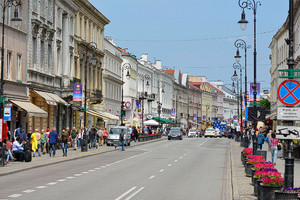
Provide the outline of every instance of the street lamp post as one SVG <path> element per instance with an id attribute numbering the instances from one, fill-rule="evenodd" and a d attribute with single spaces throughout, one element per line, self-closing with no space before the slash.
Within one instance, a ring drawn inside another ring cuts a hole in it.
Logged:
<path id="1" fill-rule="evenodd" d="M 88 150 L 87 145 L 87 132 L 86 121 L 87 115 L 86 117 L 87 107 L 87 83 L 88 61 L 88 51 L 91 49 L 93 52 L 93 58 L 92 56 L 91 60 L 95 65 L 96 59 L 95 52 L 97 48 L 97 44 L 94 42 L 90 42 L 86 44 L 84 43 L 81 44 L 86 48 L 85 57 L 85 81 L 84 92 L 85 96 L 84 101 L 84 133 L 81 146 L 81 150 L 82 152 L 86 152 Z"/>
<path id="2" fill-rule="evenodd" d="M 181 100 L 181 95 L 180 97 L 181 93 L 179 90 L 176 95 L 176 112 L 175 110 L 176 116 L 176 125 L 178 125 L 178 114 L 177 116 L 178 110 L 178 102 L 180 98 Z"/>
<path id="3" fill-rule="evenodd" d="M 158 108 L 158 113 L 160 126 L 162 126 L 160 118 L 162 106 L 161 99 L 162 99 L 161 96 L 162 98 L 162 93 L 166 92 L 164 90 L 165 85 L 162 83 L 161 84 L 161 90 L 159 87 L 159 91 L 158 91 L 160 95 L 159 96 L 159 101 L 157 103 L 158 105 L 157 110 Z"/>
<path id="4" fill-rule="evenodd" d="M 160 126 L 162 126 L 161 123 L 160 117 L 161 113 L 161 109 L 162 103 L 161 104 L 158 100 L 157 104 L 158 104 L 157 110 L 158 108 L 158 113 Z"/>
<path id="5" fill-rule="evenodd" d="M 124 74 L 124 70 L 127 70 L 126 77 L 128 81 L 130 79 L 130 75 L 129 71 L 131 67 L 132 66 L 128 63 L 124 63 L 126 64 L 123 64 L 122 68 L 122 88 L 121 92 L 122 90 L 121 95 L 121 125 L 122 127 L 124 125 L 123 120 L 124 114 L 125 116 L 124 105 L 124 101 L 123 86 L 124 85 L 123 81 L 124 77 L 123 76 L 124 76 L 123 72 Z"/>
<path id="6" fill-rule="evenodd" d="M 242 9 L 241 20 L 238 22 L 240 25 L 241 30 L 245 30 L 247 26 L 248 21 L 246 19 L 244 10 L 246 8 L 253 11 L 254 19 L 254 50 L 253 54 L 254 62 L 254 78 L 253 85 L 254 107 L 256 107 L 256 97 L 257 93 L 256 82 L 256 72 L 257 60 L 256 41 L 256 15 L 258 6 L 261 6 L 261 2 L 260 1 L 250 0 L 239 0 L 238 3 L 239 5 Z M 254 134 L 253 143 L 253 154 L 256 155 L 257 145 L 256 134 Z M 256 121 L 254 121 L 254 129 L 256 132 Z"/>
<path id="7" fill-rule="evenodd" d="M 5 22 L 6 8 L 14 6 L 15 7 L 14 16 L 11 21 L 14 22 L 18 22 L 22 21 L 18 16 L 18 10 L 17 8 L 20 4 L 21 6 L 21 0 L 4 0 L 2 4 L 0 4 L 0 5 L 2 8 L 2 38 L 1 57 L 1 72 L 0 91 L 0 119 L 4 120 L 3 119 L 3 103 L 5 103 L 4 98 L 4 51 L 5 33 Z M 0 165 L 3 166 L 5 166 L 5 149 L 2 147 L 4 147 L 3 142 L 0 143 L 1 151 L 1 161 Z"/>
<path id="8" fill-rule="evenodd" d="M 249 45 L 247 45 L 245 41 L 241 39 L 237 39 L 239 40 L 236 40 L 234 44 L 237 49 L 236 55 L 234 57 L 237 63 L 241 62 L 240 61 L 241 56 L 239 54 L 239 48 L 244 49 L 245 51 L 245 79 L 244 83 L 245 87 L 244 98 L 244 106 L 246 110 L 247 104 L 247 49 L 252 47 Z M 247 127 L 247 124 L 246 117 L 245 118 L 245 122 L 244 126 L 246 130 Z"/>
<path id="9" fill-rule="evenodd" d="M 236 94 L 237 100 L 237 106 L 238 116 L 239 114 L 239 97 L 238 93 L 239 93 L 239 88 L 238 90 L 239 86 L 238 76 L 235 69 L 234 72 L 234 73 L 231 79 L 232 79 L 233 82 L 232 87 L 234 95 L 236 93 L 237 95 Z M 237 92 L 235 92 L 235 83 L 236 81 L 237 91 Z M 237 140 L 237 137 L 236 138 Z"/>
<path id="10" fill-rule="evenodd" d="M 144 83 L 146 78 L 146 84 L 147 88 L 149 86 L 149 82 L 148 81 L 150 78 L 151 77 L 147 74 L 141 74 L 142 78 L 143 88 L 142 99 L 141 97 L 142 103 L 142 132 L 144 135 L 144 105 L 145 93 L 144 95 L 145 91 L 145 85 Z"/>
<path id="11" fill-rule="evenodd" d="M 234 63 L 233 66 L 234 69 L 236 70 L 236 69 L 240 71 L 240 78 L 238 86 L 240 90 L 239 91 L 239 102 L 238 100 L 240 107 L 240 111 L 239 115 L 240 114 L 241 125 L 240 132 L 241 130 L 241 135 L 242 137 L 243 129 L 243 117 L 242 112 L 243 114 L 242 107 L 242 70 L 243 68 L 241 64 L 239 63 Z M 236 74 L 236 71 L 235 72 Z"/>

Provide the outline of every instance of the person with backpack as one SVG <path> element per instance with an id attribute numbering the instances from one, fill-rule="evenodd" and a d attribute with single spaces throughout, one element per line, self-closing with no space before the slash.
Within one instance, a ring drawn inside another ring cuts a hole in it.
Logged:
<path id="1" fill-rule="evenodd" d="M 46 152 L 46 147 L 48 140 L 47 134 L 44 130 L 43 128 L 42 130 L 41 133 L 42 131 L 40 143 L 41 147 L 41 151 L 43 154 L 44 156 Z"/>
<path id="2" fill-rule="evenodd" d="M 260 131 L 256 137 L 257 137 L 257 148 L 261 150 L 262 150 L 262 145 L 264 144 L 265 138 L 264 134 L 261 132 Z"/>
<path id="3" fill-rule="evenodd" d="M 92 148 L 96 147 L 95 144 L 97 132 L 94 126 L 95 125 L 93 125 L 89 134 L 90 141 L 91 145 L 90 147 Z"/>
<path id="4" fill-rule="evenodd" d="M 62 147 L 63 157 L 66 156 L 67 156 L 68 142 L 68 137 L 69 139 L 68 133 L 64 128 L 62 131 L 61 137 Z"/>
<path id="5" fill-rule="evenodd" d="M 99 128 L 98 132 L 97 133 L 99 136 L 99 145 L 102 146 L 104 145 L 103 132 L 102 128 Z"/>
<path id="6" fill-rule="evenodd" d="M 50 143 L 49 155 L 51 158 L 51 154 L 53 150 L 53 157 L 55 157 L 56 148 L 56 144 L 57 145 L 59 141 L 58 139 L 58 135 L 56 131 L 56 128 L 52 128 L 54 129 L 49 133 L 49 145 Z"/>
<path id="7" fill-rule="evenodd" d="M 15 157 L 20 158 L 20 159 L 23 163 L 24 159 L 24 151 L 23 144 L 20 144 L 20 139 L 18 136 L 14 142 L 13 141 L 13 145 L 12 149 L 15 156 Z"/>
<path id="8" fill-rule="evenodd" d="M 78 133 L 75 127 L 73 127 L 71 133 L 70 134 L 72 146 L 74 150 L 76 150 L 76 146 L 77 140 L 76 142 L 78 135 Z"/>
<path id="9" fill-rule="evenodd" d="M 272 157 L 272 162 L 275 166 L 276 164 L 277 155 L 278 149 L 278 144 L 279 142 L 277 138 L 276 139 L 276 134 L 272 132 L 271 135 L 271 139 L 270 137 L 269 144 L 270 148 Z"/>
<path id="10" fill-rule="evenodd" d="M 116 145 L 115 146 L 115 150 L 118 146 L 122 146 L 122 151 L 126 150 L 124 148 L 124 129 L 122 129 L 120 134 L 119 137 L 120 144 Z"/>

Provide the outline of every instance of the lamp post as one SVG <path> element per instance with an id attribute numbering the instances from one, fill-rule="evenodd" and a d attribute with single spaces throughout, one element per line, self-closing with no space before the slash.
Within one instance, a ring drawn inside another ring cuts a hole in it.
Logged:
<path id="1" fill-rule="evenodd" d="M 157 110 L 158 108 L 158 113 L 160 126 L 162 126 L 161 123 L 160 117 L 161 113 L 161 109 L 162 103 L 161 104 L 158 100 L 157 104 L 158 104 Z"/>
<path id="2" fill-rule="evenodd" d="M 176 95 L 176 112 L 175 110 L 176 114 L 176 126 L 178 122 L 178 114 L 177 116 L 178 110 L 178 102 L 180 98 L 181 100 L 181 95 L 180 97 L 181 93 L 179 90 Z"/>
<path id="3" fill-rule="evenodd" d="M 236 54 L 234 57 L 236 62 L 239 63 L 240 61 L 241 56 L 239 54 L 239 48 L 244 49 L 245 53 L 245 79 L 244 83 L 245 87 L 244 96 L 244 106 L 246 110 L 247 104 L 247 49 L 252 47 L 249 45 L 247 45 L 245 41 L 241 39 L 239 39 L 235 41 L 234 45 L 237 49 Z M 245 118 L 245 124 L 244 126 L 246 131 L 247 125 L 246 116 Z"/>
<path id="4" fill-rule="evenodd" d="M 162 98 L 162 93 L 166 92 L 164 90 L 165 85 L 162 83 L 160 84 L 161 88 L 160 90 L 159 88 L 159 95 L 160 93 L 159 100 L 157 103 L 158 105 L 157 110 L 158 108 L 158 113 L 160 126 L 162 126 L 160 118 L 162 106 L 161 99 L 162 99 L 161 96 Z"/>
<path id="5" fill-rule="evenodd" d="M 141 74 L 142 77 L 143 91 L 141 99 L 142 101 L 142 132 L 144 135 L 144 107 L 145 91 L 145 85 L 144 83 L 146 78 L 146 84 L 147 88 L 149 86 L 149 82 L 150 76 L 147 74 Z"/>
<path id="6" fill-rule="evenodd" d="M 88 51 L 91 50 L 93 51 L 93 56 L 91 59 L 92 63 L 95 64 L 97 60 L 96 59 L 95 52 L 97 48 L 97 44 L 94 42 L 91 42 L 87 43 L 82 43 L 82 45 L 86 48 L 85 57 L 85 81 L 84 92 L 85 96 L 84 101 L 84 133 L 82 141 L 81 150 L 82 152 L 86 152 L 88 150 L 87 145 L 87 132 L 86 121 L 87 103 L 87 83 L 88 61 Z"/>
<path id="7" fill-rule="evenodd" d="M 256 97 L 257 93 L 256 82 L 256 72 L 257 60 L 256 41 L 256 15 L 258 6 L 261 6 L 261 2 L 260 1 L 250 0 L 239 0 L 238 3 L 239 5 L 242 9 L 241 20 L 238 22 L 240 25 L 241 30 L 245 30 L 247 27 L 247 25 L 248 21 L 246 20 L 245 11 L 244 13 L 245 8 L 246 8 L 253 11 L 254 19 L 254 50 L 253 54 L 254 64 L 254 78 L 253 85 L 254 107 L 256 107 Z M 253 143 L 253 154 L 256 155 L 257 146 L 256 135 L 257 134 L 254 134 Z M 256 121 L 254 121 L 254 129 L 256 132 Z"/>
<path id="8" fill-rule="evenodd" d="M 2 4 L 0 4 L 2 8 L 2 38 L 1 57 L 1 72 L 0 91 L 0 119 L 4 120 L 3 119 L 3 103 L 5 103 L 4 94 L 4 52 L 5 32 L 5 22 L 6 8 L 14 6 L 15 7 L 14 14 L 14 19 L 13 17 L 11 21 L 14 22 L 20 22 L 23 20 L 18 17 L 18 10 L 17 8 L 20 4 L 21 6 L 21 0 L 4 0 Z M 1 142 L 0 145 L 2 151 L 1 154 L 1 161 L 0 165 L 3 166 L 5 166 L 5 151 L 3 147 L 3 142 Z"/>
<path id="9" fill-rule="evenodd" d="M 239 85 L 238 76 L 236 72 L 236 70 L 234 70 L 234 73 L 231 79 L 232 79 L 233 82 L 232 87 L 234 95 L 236 93 L 237 95 L 236 94 L 237 100 L 237 107 L 238 117 L 239 115 L 239 94 L 238 96 L 239 89 Z M 235 92 L 235 83 L 236 81 L 237 91 L 237 92 Z"/>
<path id="10" fill-rule="evenodd" d="M 123 63 L 122 70 L 122 85 L 121 100 L 122 98 L 121 103 L 121 126 L 123 126 L 124 125 L 123 120 L 124 114 L 125 116 L 124 106 L 123 85 L 124 85 L 123 81 L 124 77 L 124 70 L 127 70 L 126 77 L 127 80 L 131 79 L 130 78 L 130 74 L 129 69 L 130 71 L 131 65 L 129 63 L 125 63 L 124 65 Z"/>
<path id="11" fill-rule="evenodd" d="M 240 90 L 239 91 L 239 102 L 238 100 L 240 107 L 240 111 L 239 115 L 240 114 L 241 125 L 240 129 L 241 135 L 242 138 L 243 128 L 243 117 L 242 112 L 243 114 L 242 107 L 242 70 L 243 68 L 241 64 L 239 63 L 234 63 L 233 66 L 234 69 L 236 70 L 236 69 L 240 71 L 240 78 L 238 86 Z M 236 74 L 236 71 L 235 72 Z"/>

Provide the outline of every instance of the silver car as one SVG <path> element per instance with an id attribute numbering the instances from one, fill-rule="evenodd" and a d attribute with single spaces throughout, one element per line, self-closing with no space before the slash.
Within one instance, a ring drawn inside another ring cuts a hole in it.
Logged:
<path id="1" fill-rule="evenodd" d="M 124 129 L 124 145 L 126 146 L 130 146 L 131 137 L 131 133 L 129 127 L 123 126 L 115 126 L 110 129 L 106 142 L 107 146 L 116 145 L 116 144 L 120 144 L 120 134 Z"/>

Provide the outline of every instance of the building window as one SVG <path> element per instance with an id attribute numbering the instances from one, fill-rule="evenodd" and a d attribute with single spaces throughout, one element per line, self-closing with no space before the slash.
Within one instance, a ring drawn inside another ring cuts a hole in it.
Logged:
<path id="1" fill-rule="evenodd" d="M 40 62 L 42 69 L 44 66 L 44 60 L 45 56 L 44 58 L 45 54 L 44 42 L 45 41 L 41 40 L 41 51 L 40 58 L 41 64 Z"/>
<path id="2" fill-rule="evenodd" d="M 47 53 L 48 57 L 48 61 L 47 66 L 48 64 L 47 68 L 48 67 L 50 73 L 51 66 L 52 54 L 52 47 L 49 43 L 48 45 L 48 55 Z"/>
<path id="3" fill-rule="evenodd" d="M 21 74 L 22 76 L 21 63 L 21 55 L 18 54 L 17 57 L 17 80 L 22 80 Z"/>
<path id="4" fill-rule="evenodd" d="M 12 11 L 12 7 L 10 5 L 7 10 L 7 25 L 10 26 L 11 24 L 11 17 L 12 13 L 11 15 Z"/>
<path id="5" fill-rule="evenodd" d="M 8 71 L 6 71 L 7 79 L 11 78 L 10 77 L 10 72 L 11 58 L 12 53 L 11 52 L 7 52 L 7 62 L 6 60 L 7 64 L 6 70 Z"/>
<path id="6" fill-rule="evenodd" d="M 33 57 L 32 60 L 33 58 L 32 62 L 34 66 L 35 65 L 37 64 L 37 41 L 36 37 L 34 37 L 32 38 L 33 42 Z"/>

